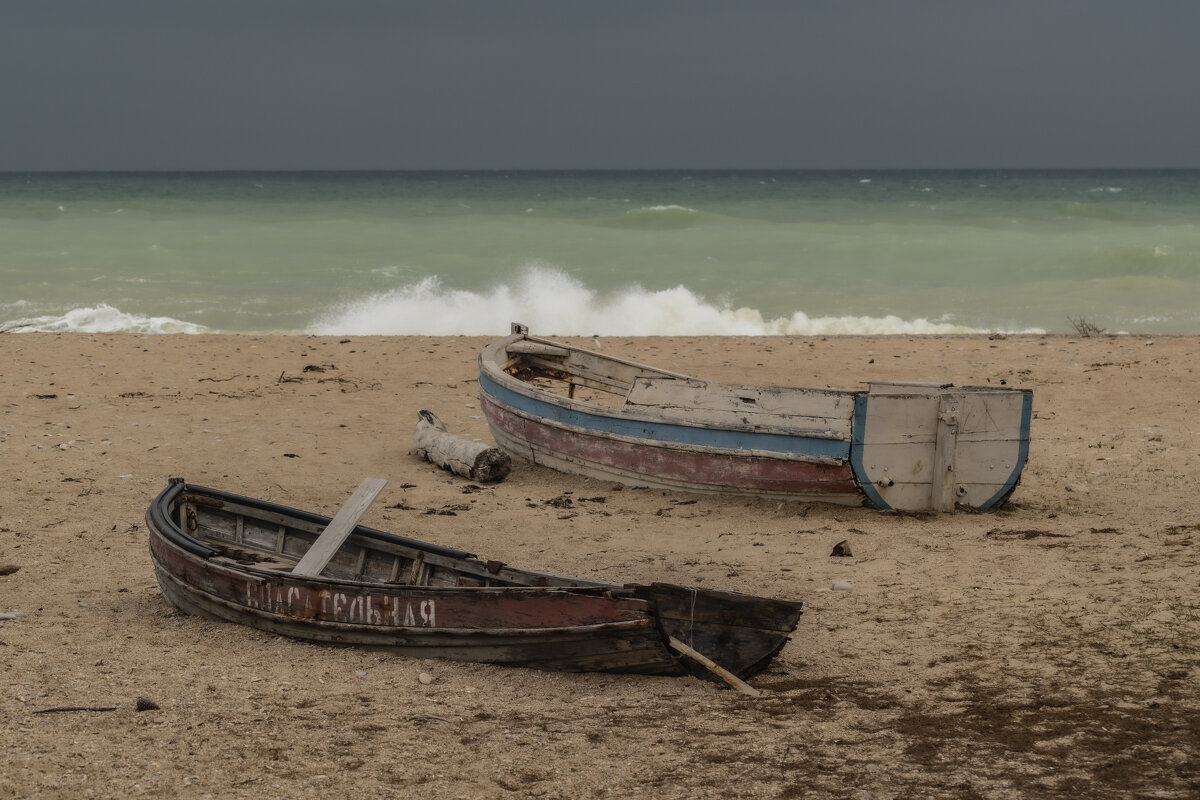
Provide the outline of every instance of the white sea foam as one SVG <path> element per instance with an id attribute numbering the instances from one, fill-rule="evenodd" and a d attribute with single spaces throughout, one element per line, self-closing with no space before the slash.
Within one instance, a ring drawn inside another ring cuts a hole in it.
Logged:
<path id="1" fill-rule="evenodd" d="M 811 316 L 799 310 L 786 317 L 768 318 L 759 310 L 711 303 L 684 286 L 652 291 L 636 285 L 603 294 L 556 270 L 533 266 L 522 273 L 512 284 L 503 283 L 481 292 L 446 288 L 437 277 L 429 277 L 395 290 L 370 296 L 334 309 L 311 325 L 308 332 L 323 335 L 491 335 L 507 331 L 511 321 L 522 321 L 538 333 L 565 335 L 730 335 L 921 334 L 978 333 L 980 329 L 923 319 L 906 320 L 896 316 Z"/>
<path id="2" fill-rule="evenodd" d="M 99 333 L 126 332 L 133 333 L 200 333 L 209 331 L 206 327 L 168 317 L 154 317 L 126 313 L 106 304 L 93 307 L 76 308 L 60 315 L 46 315 L 26 318 L 0 323 L 0 329 L 16 332 L 66 332 Z"/>

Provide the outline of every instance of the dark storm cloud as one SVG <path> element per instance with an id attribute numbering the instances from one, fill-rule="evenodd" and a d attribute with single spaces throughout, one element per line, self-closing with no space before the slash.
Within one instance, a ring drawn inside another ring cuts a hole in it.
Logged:
<path id="1" fill-rule="evenodd" d="M 588 168 L 719 167 L 1200 167 L 1200 151 L 1194 143 L 1200 112 L 1193 85 L 1200 72 L 1200 3 L 1022 0 L 991 4 L 932 0 L 853 2 L 637 2 L 292 0 L 180 2 L 16 0 L 0 5 L 0 169 Z"/>

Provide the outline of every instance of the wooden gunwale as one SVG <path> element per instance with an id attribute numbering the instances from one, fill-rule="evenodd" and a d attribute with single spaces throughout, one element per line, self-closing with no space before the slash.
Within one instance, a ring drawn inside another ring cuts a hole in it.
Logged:
<path id="1" fill-rule="evenodd" d="M 524 340 L 544 344 L 557 344 L 550 341 L 530 336 L 515 335 L 485 346 L 479 358 L 481 380 L 485 376 L 494 385 L 534 401 L 592 417 L 663 426 L 689 428 L 702 431 L 727 431 L 794 439 L 827 440 L 840 443 L 849 441 L 849 435 L 822 431 L 818 428 L 777 425 L 736 420 L 732 415 L 718 424 L 689 420 L 683 413 L 672 414 L 655 407 L 628 405 L 615 409 L 549 393 L 508 373 L 508 369 L 518 362 L 532 363 L 550 371 L 564 371 L 564 381 L 569 377 L 575 383 L 623 397 L 632 389 L 634 382 L 601 381 L 595 377 L 566 372 L 561 364 L 543 357 L 533 357 L 522 354 L 509 356 L 505 348 L 514 341 Z M 624 367 L 639 373 L 637 377 L 658 377 L 689 381 L 699 380 L 694 377 L 611 356 L 596 354 L 583 348 L 561 343 L 563 349 Z M 843 390 L 804 389 L 800 391 L 833 398 L 845 398 L 848 402 L 845 416 L 848 422 L 853 410 L 854 399 L 866 392 Z M 730 385 L 704 381 L 708 385 L 716 388 Z M 764 386 L 759 389 L 785 389 L 793 387 Z M 766 453 L 777 452 L 767 448 Z"/>
<path id="2" fill-rule="evenodd" d="M 672 451 L 707 456 L 719 456 L 750 459 L 765 459 L 784 462 L 789 461 L 830 466 L 838 466 L 848 463 L 850 448 L 848 443 L 843 447 L 839 444 L 834 455 L 823 453 L 785 452 L 760 448 L 738 448 L 730 446 L 717 447 L 712 445 L 675 441 L 659 441 L 640 436 L 606 431 L 603 427 L 574 425 L 538 415 L 535 411 L 526 411 L 504 403 L 489 395 L 485 400 L 488 404 L 529 424 L 577 435 L 601 437 L 606 440 L 649 450 Z M 844 448 L 845 455 L 840 454 Z"/>
<path id="3" fill-rule="evenodd" d="M 368 538 L 371 550 L 411 558 L 419 557 L 427 564 L 443 567 L 493 581 L 517 585 L 527 583 L 531 574 L 546 580 L 548 586 L 618 588 L 613 585 L 542 572 L 534 573 L 501 565 L 497 572 L 490 571 L 487 565 L 474 559 L 473 554 L 432 545 L 426 550 L 421 543 L 358 525 L 356 535 Z M 221 506 L 223 510 L 242 518 L 248 515 L 286 526 L 292 530 L 310 534 L 314 541 L 330 519 L 313 514 L 305 518 L 252 507 L 230 499 L 224 499 Z M 183 502 L 199 500 L 211 503 L 206 496 L 220 491 L 204 488 L 204 494 L 184 492 Z M 274 575 L 273 571 L 259 570 L 251 565 L 237 565 L 237 569 L 249 572 L 261 571 L 265 575 Z M 312 579 L 340 583 L 340 579 L 313 575 Z M 361 547 L 365 545 L 351 541 L 347 547 Z M 284 553 L 282 559 L 299 560 Z"/>
<path id="4" fill-rule="evenodd" d="M 490 375 L 480 375 L 480 383 L 485 395 L 503 408 L 536 424 L 578 432 L 587 432 L 646 447 L 713 453 L 735 453 L 739 455 L 834 464 L 847 463 L 850 451 L 850 440 L 808 436 L 772 431 L 747 425 L 714 427 L 667 420 L 660 415 L 638 412 L 611 412 L 606 409 L 549 395 L 514 379 L 515 387 L 499 383 Z M 514 402 L 514 394 L 523 400 Z"/>
<path id="5" fill-rule="evenodd" d="M 542 586 L 524 585 L 448 587 L 374 581 L 365 581 L 325 576 L 292 576 L 289 572 L 237 563 L 231 559 L 219 555 L 205 560 L 197 568 L 210 573 L 252 582 L 258 585 L 299 586 L 309 587 L 315 591 L 341 590 L 347 593 L 375 592 L 381 595 L 393 595 L 406 592 L 421 595 L 429 593 L 445 596 L 457 593 L 471 597 L 528 595 L 533 596 L 566 592 L 578 597 L 605 597 L 624 588 L 614 584 L 599 584 L 592 586 Z M 180 547 L 162 537 L 166 544 L 185 554 Z M 151 553 L 158 556 L 152 543 Z M 186 554 L 194 559 L 194 555 Z"/>

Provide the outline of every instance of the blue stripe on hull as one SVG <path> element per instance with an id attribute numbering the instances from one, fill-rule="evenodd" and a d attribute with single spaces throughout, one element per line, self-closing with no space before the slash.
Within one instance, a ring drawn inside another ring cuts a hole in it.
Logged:
<path id="1" fill-rule="evenodd" d="M 1026 393 L 1023 398 L 1020 436 L 1018 457 L 1013 470 L 1003 487 L 989 500 L 978 507 L 983 510 L 988 510 L 1005 498 L 1016 486 L 1028 457 L 1032 411 L 1032 393 Z"/>
<path id="2" fill-rule="evenodd" d="M 866 494 L 872 505 L 879 509 L 888 510 L 892 508 L 883 498 L 867 475 L 864 463 L 864 448 L 863 443 L 866 427 L 867 408 L 869 395 L 864 394 L 855 397 L 854 411 L 852 421 L 852 443 L 850 460 L 852 469 L 862 491 Z"/>
<path id="3" fill-rule="evenodd" d="M 484 374 L 479 375 L 480 390 L 500 404 L 531 416 L 552 420 L 563 425 L 604 434 L 618 435 L 632 438 L 734 451 L 752 450 L 793 456 L 847 459 L 850 455 L 850 441 L 689 426 L 685 425 L 644 421 L 568 409 L 554 403 L 529 397 L 502 386 Z"/>

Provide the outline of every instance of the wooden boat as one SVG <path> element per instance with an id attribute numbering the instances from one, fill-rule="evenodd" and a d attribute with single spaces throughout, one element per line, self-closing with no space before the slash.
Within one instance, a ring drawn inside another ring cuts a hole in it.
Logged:
<path id="1" fill-rule="evenodd" d="M 1016 487 L 1028 455 L 1032 391 L 1019 388 L 918 383 L 872 382 L 864 392 L 769 386 L 743 386 L 706 381 L 531 335 L 526 327 L 514 323 L 512 334 L 485 347 L 479 357 L 481 406 L 498 445 L 515 457 L 564 471 L 636 486 L 858 505 L 868 503 L 880 509 L 920 510 L 991 509 L 1003 503 Z"/>
<path id="2" fill-rule="evenodd" d="M 513 568 L 497 561 L 483 561 L 468 553 L 356 525 L 316 577 L 296 573 L 308 552 L 319 548 L 321 534 L 334 527 L 328 517 L 187 483 L 177 477 L 153 500 L 146 514 L 151 555 L 160 589 L 171 604 L 188 614 L 239 623 L 304 640 L 391 648 L 402 655 L 527 666 L 549 670 L 623 672 L 661 675 L 708 674 L 699 664 L 706 658 L 742 679 L 761 671 L 786 643 L 800 616 L 802 603 L 660 583 L 623 586 Z"/>

